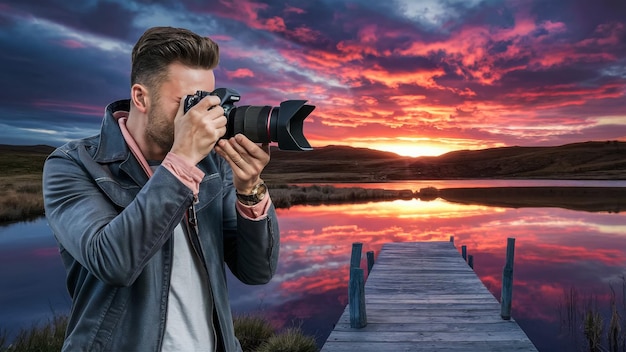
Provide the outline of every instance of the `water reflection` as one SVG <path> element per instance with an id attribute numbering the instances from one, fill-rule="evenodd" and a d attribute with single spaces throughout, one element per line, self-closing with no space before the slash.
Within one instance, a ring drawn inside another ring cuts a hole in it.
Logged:
<path id="1" fill-rule="evenodd" d="M 377 255 L 384 243 L 398 241 L 448 241 L 453 234 L 457 246 L 466 245 L 474 260 L 475 272 L 498 299 L 507 237 L 516 238 L 513 304 L 513 316 L 541 351 L 560 351 L 577 350 L 561 332 L 558 307 L 563 301 L 564 291 L 574 287 L 584 296 L 594 294 L 601 304 L 609 302 L 609 284 L 620 280 L 626 273 L 626 214 L 592 213 L 554 208 L 507 208 L 454 204 L 439 199 L 434 201 L 409 200 L 343 205 L 300 206 L 278 210 L 282 237 L 280 262 L 276 277 L 266 286 L 248 286 L 228 278 L 234 313 L 260 313 L 272 320 L 277 327 L 300 325 L 306 333 L 316 335 L 320 344 L 326 339 L 347 303 L 348 263 L 353 242 L 362 242 L 364 251 L 374 250 Z M 54 311 L 66 312 L 70 304 L 64 286 L 64 274 L 52 236 L 43 219 L 33 223 L 18 224 L 0 229 L 0 283 L 0 329 L 28 326 L 34 322 L 44 320 Z"/>
<path id="2" fill-rule="evenodd" d="M 42 218 L 35 221 L 14 224 L 0 228 L 0 328 L 7 332 L 12 337 L 22 328 L 47 322 L 54 312 L 67 312 L 70 302 L 64 283 L 65 274 L 56 244 L 44 219 Z"/>
<path id="3" fill-rule="evenodd" d="M 362 242 L 364 251 L 373 250 L 377 254 L 384 243 L 398 241 L 447 241 L 453 234 L 458 248 L 466 244 L 469 254 L 474 256 L 475 271 L 491 292 L 499 299 L 507 237 L 516 237 L 513 316 L 541 351 L 568 351 L 575 348 L 566 336 L 562 336 L 558 308 L 563 302 L 563 291 L 575 287 L 584 295 L 596 295 L 600 302 L 608 304 L 609 283 L 620 282 L 626 266 L 626 218 L 625 214 L 590 213 L 551 208 L 527 208 L 519 209 L 453 204 L 440 200 L 426 202 L 412 200 L 348 205 L 302 206 L 279 212 L 282 237 L 282 252 L 277 278 L 267 287 L 248 287 L 235 283 L 230 284 L 235 300 L 235 312 L 260 312 L 270 317 L 280 326 L 298 323 L 309 333 L 316 333 L 320 341 L 325 340 L 346 304 L 347 298 L 348 263 L 353 242 Z"/>

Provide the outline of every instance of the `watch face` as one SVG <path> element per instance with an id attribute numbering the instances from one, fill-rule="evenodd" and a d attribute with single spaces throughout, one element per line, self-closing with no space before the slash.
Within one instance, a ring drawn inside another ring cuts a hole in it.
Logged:
<path id="1" fill-rule="evenodd" d="M 259 184 L 256 191 L 256 195 L 259 200 L 262 200 L 265 196 L 267 191 L 267 187 L 264 183 L 260 183 L 262 184 Z"/>
<path id="2" fill-rule="evenodd" d="M 244 195 L 238 193 L 236 194 L 238 199 L 243 203 L 247 205 L 254 205 L 260 202 L 265 196 L 267 192 L 267 187 L 264 183 L 260 183 L 254 187 L 251 193 L 252 194 Z"/>

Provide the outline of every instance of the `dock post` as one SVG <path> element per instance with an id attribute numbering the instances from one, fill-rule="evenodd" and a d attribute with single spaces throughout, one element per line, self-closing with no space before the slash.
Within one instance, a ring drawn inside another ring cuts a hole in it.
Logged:
<path id="1" fill-rule="evenodd" d="M 468 258 L 468 264 L 473 270 L 474 266 L 473 261 L 474 257 L 473 255 L 469 255 Z"/>
<path id="2" fill-rule="evenodd" d="M 359 242 L 354 242 L 352 245 L 352 249 L 350 262 L 349 273 L 349 282 L 350 284 L 353 280 L 353 275 L 352 268 L 360 268 L 360 266 L 362 251 L 363 244 Z M 348 301 L 349 303 L 351 298 L 350 295 L 350 291 L 348 297 Z"/>
<path id="3" fill-rule="evenodd" d="M 466 245 L 462 245 L 462 255 L 463 259 L 467 262 L 467 247 Z"/>
<path id="4" fill-rule="evenodd" d="M 454 237 L 455 236 L 451 235 L 449 240 L 453 245 L 454 243 Z"/>
<path id="5" fill-rule="evenodd" d="M 502 285 L 501 298 L 501 318 L 505 320 L 510 320 L 511 318 L 512 295 L 513 281 L 514 248 L 515 246 L 515 238 L 508 238 L 507 241 L 506 262 L 503 271 Z"/>
<path id="6" fill-rule="evenodd" d="M 356 267 L 358 268 L 360 267 L 361 257 L 362 250 L 363 244 L 359 242 L 356 242 L 352 244 L 352 251 L 351 255 L 350 268 Z"/>
<path id="7" fill-rule="evenodd" d="M 369 251 L 366 253 L 367 259 L 368 276 L 371 272 L 372 268 L 374 264 L 374 251 Z"/>
<path id="8" fill-rule="evenodd" d="M 367 325 L 367 321 L 365 303 L 364 280 L 364 274 L 363 269 L 355 267 L 351 267 L 350 271 L 351 271 L 349 286 L 349 300 L 350 322 L 350 328 L 362 328 Z"/>

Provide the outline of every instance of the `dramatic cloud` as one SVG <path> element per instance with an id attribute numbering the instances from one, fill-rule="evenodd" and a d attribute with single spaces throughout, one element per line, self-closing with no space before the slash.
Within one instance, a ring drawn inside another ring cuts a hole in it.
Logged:
<path id="1" fill-rule="evenodd" d="M 96 0 L 87 2 L 23 0 L 18 3 L 0 0 L 0 85 L 0 143 L 58 145 L 70 139 L 97 133 L 104 105 L 128 97 L 130 53 L 136 40 L 149 26 L 183 26 L 219 42 L 222 58 L 216 72 L 217 85 L 237 89 L 242 95 L 242 105 L 277 105 L 288 99 L 304 99 L 317 106 L 305 123 L 305 134 L 314 147 L 335 144 L 382 149 L 408 155 L 436 155 L 452 150 L 517 145 L 554 145 L 591 140 L 626 140 L 626 5 L 623 1 L 561 0 L 550 1 L 468 0 L 421 1 L 397 0 L 382 2 L 369 0 L 304 2 L 257 0 L 196 2 L 192 1 Z"/>

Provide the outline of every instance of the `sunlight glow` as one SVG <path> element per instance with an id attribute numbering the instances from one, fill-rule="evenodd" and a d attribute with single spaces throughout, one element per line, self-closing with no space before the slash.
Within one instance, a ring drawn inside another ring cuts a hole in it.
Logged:
<path id="1" fill-rule="evenodd" d="M 429 201 L 424 201 L 416 199 L 410 200 L 400 200 L 375 202 L 345 205 L 341 204 L 333 204 L 322 207 L 314 206 L 307 206 L 291 209 L 290 213 L 301 212 L 305 217 L 320 211 L 337 213 L 343 214 L 347 217 L 354 216 L 366 216 L 370 218 L 400 218 L 404 219 L 417 218 L 429 218 L 434 217 L 438 219 L 453 219 L 470 216 L 475 214 L 496 213 L 504 212 L 503 208 L 485 206 L 481 205 L 470 205 L 450 203 L 440 199 Z"/>
<path id="2" fill-rule="evenodd" d="M 401 143 L 397 144 L 385 144 L 371 145 L 370 148 L 391 152 L 395 153 L 399 155 L 411 157 L 430 156 L 438 156 L 454 150 L 454 149 L 443 146 L 426 145 L 422 144 L 412 143 Z"/>
<path id="3" fill-rule="evenodd" d="M 461 149 L 476 149 L 476 145 L 462 141 L 449 140 L 433 141 L 427 138 L 415 138 L 403 137 L 395 138 L 379 137 L 377 138 L 363 138 L 355 139 L 349 138 L 342 140 L 332 140 L 316 141 L 314 137 L 308 140 L 314 145 L 347 145 L 356 148 L 364 148 L 390 152 L 403 156 L 411 157 L 432 156 L 438 156 L 453 151 Z"/>
<path id="4" fill-rule="evenodd" d="M 389 137 L 381 133 L 381 136 L 353 137 L 348 137 L 341 139 L 331 139 L 324 136 L 312 136 L 308 139 L 313 146 L 318 147 L 329 145 L 345 145 L 356 148 L 365 148 L 394 153 L 401 156 L 414 157 L 421 157 L 426 156 L 430 157 L 439 156 L 453 151 L 464 150 L 475 150 L 505 146 L 499 143 L 459 138 L 435 138 L 416 136 L 407 136 Z"/>

